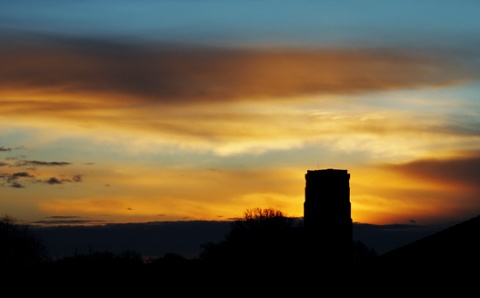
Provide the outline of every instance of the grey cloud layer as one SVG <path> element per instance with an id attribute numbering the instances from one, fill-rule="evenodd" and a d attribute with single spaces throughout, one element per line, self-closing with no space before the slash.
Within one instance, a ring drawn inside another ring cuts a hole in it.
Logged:
<path id="1" fill-rule="evenodd" d="M 423 159 L 397 165 L 390 165 L 388 168 L 408 175 L 426 180 L 431 180 L 443 183 L 451 183 L 468 186 L 471 189 L 478 195 L 480 195 L 480 152 L 475 152 L 471 153 L 468 153 L 464 156 L 459 156 L 455 158 L 445 159 Z"/>
<path id="2" fill-rule="evenodd" d="M 323 94 L 345 94 L 402 88 L 413 88 L 453 84 L 470 79 L 471 72 L 454 60 L 445 60 L 446 56 L 425 52 L 405 52 L 388 49 L 379 50 L 291 49 L 238 49 L 164 44 L 148 45 L 130 44 L 93 40 L 51 38 L 44 41 L 34 41 L 23 43 L 10 40 L 0 48 L 0 90 L 13 88 L 30 89 L 51 94 L 56 93 L 93 93 L 134 96 L 136 101 L 151 101 L 161 103 L 199 101 L 214 101 L 253 98 L 278 98 L 296 95 Z"/>

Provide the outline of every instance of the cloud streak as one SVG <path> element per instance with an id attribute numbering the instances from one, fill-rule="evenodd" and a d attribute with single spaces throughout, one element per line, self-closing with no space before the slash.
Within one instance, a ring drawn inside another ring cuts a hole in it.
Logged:
<path id="1" fill-rule="evenodd" d="M 480 196 L 480 152 L 476 152 L 472 153 L 467 153 L 462 156 L 456 156 L 451 158 L 439 159 L 435 159 L 431 158 L 427 159 L 416 160 L 406 163 L 386 166 L 390 169 L 400 173 L 427 181 L 435 181 L 442 184 L 463 186 Z"/>
<path id="2" fill-rule="evenodd" d="M 48 219 L 32 222 L 33 224 L 45 226 L 50 225 L 56 225 L 54 226 L 62 225 L 66 225 L 70 226 L 75 225 L 100 225 L 105 224 L 105 222 L 101 220 L 83 219 L 82 217 L 78 216 L 51 216 L 46 218 Z"/>
<path id="3" fill-rule="evenodd" d="M 63 166 L 71 164 L 68 162 L 50 162 L 34 160 L 21 160 L 23 161 L 19 161 L 14 165 L 18 167 L 31 166 Z"/>
<path id="4" fill-rule="evenodd" d="M 450 85 L 469 80 L 471 75 L 459 61 L 445 60 L 445 56 L 430 52 L 412 51 L 401 51 L 393 49 L 289 49 L 238 49 L 188 45 L 162 44 L 132 44 L 90 39 L 47 38 L 42 41 L 27 44 L 15 43 L 1 47 L 0 91 L 25 90 L 39 94 L 97 94 L 122 95 L 122 101 L 129 97 L 136 103 L 172 104 L 190 102 L 230 101 L 266 98 L 288 98 L 316 94 L 354 94 L 393 89 L 430 87 Z M 52 105 L 50 109 L 59 108 Z M 72 106 L 76 103 L 65 103 Z M 107 98 L 116 101 L 114 97 Z"/>

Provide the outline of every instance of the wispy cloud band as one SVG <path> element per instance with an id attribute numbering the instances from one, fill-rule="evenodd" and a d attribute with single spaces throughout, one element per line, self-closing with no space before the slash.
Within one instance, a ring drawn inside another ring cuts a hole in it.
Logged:
<path id="1" fill-rule="evenodd" d="M 133 97 L 135 102 L 168 103 L 243 100 L 265 98 L 288 98 L 316 94 L 349 94 L 384 90 L 441 86 L 467 81 L 472 74 L 465 66 L 439 53 L 393 49 L 330 49 L 326 48 L 242 49 L 211 47 L 195 45 L 153 44 L 131 44 L 89 39 L 51 38 L 28 44 L 14 43 L 1 46 L 0 88 L 4 91 L 14 89 L 34 92 L 38 94 L 70 93 L 79 94 L 121 94 L 124 101 L 126 95 Z M 115 96 L 107 99 L 114 100 Z"/>

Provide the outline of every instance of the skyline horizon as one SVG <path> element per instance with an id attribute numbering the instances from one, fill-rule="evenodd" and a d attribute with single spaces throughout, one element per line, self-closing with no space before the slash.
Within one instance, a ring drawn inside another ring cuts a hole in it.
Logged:
<path id="1" fill-rule="evenodd" d="M 60 257 L 106 251 L 117 254 L 127 251 L 134 251 L 145 257 L 160 257 L 165 254 L 174 253 L 187 258 L 195 258 L 202 250 L 202 245 L 209 243 L 217 243 L 223 240 L 231 229 L 232 221 L 185 220 L 181 221 L 141 223 L 120 223 L 88 226 L 82 225 L 47 226 L 32 226 L 30 231 L 41 240 L 46 247 L 50 255 Z M 473 219 L 478 218 L 480 214 L 475 217 L 454 223 L 425 226 L 414 224 L 397 224 L 377 225 L 365 223 L 352 222 L 353 234 L 351 239 L 355 242 L 360 242 L 380 255 L 384 254 Z M 300 224 L 293 227 L 302 228 Z"/>
<path id="2" fill-rule="evenodd" d="M 257 209 L 257 207 L 244 209 L 243 215 L 235 217 L 218 219 L 193 219 L 187 218 L 172 220 L 163 220 L 120 222 L 115 222 L 83 220 L 79 217 L 71 216 L 52 216 L 48 219 L 29 222 L 16 217 L 11 214 L 4 214 L 2 218 L 8 218 L 18 224 L 28 226 L 35 228 L 76 227 L 93 227 L 129 225 L 150 225 L 187 222 L 219 222 L 232 223 L 235 221 L 242 220 L 245 213 L 250 210 Z M 446 227 L 460 223 L 476 217 L 480 216 L 480 213 L 470 215 L 451 221 L 444 221 L 429 223 L 418 223 L 413 220 L 406 222 L 371 223 L 369 222 L 355 221 L 352 217 L 352 224 L 359 225 L 382 226 L 386 227 L 391 226 L 406 226 L 429 227 Z M 285 214 L 282 210 L 272 208 L 283 213 L 285 217 L 303 222 L 305 216 L 290 216 Z M 260 209 L 273 209 L 269 207 Z"/>

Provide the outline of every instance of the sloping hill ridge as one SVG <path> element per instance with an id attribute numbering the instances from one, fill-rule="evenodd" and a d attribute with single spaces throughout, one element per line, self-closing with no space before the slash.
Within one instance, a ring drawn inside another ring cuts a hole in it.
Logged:
<path id="1" fill-rule="evenodd" d="M 480 215 L 475 217 L 413 242 L 390 251 L 380 256 L 387 261 L 400 261 L 403 263 L 413 261 L 423 263 L 434 263 L 440 259 L 445 264 L 449 264 L 453 266 L 469 266 L 473 260 L 479 261 L 480 251 Z"/>
<path id="2" fill-rule="evenodd" d="M 413 242 L 378 256 L 372 268 L 371 277 L 375 278 L 386 286 L 397 286 L 404 289 L 409 288 L 441 291 L 445 289 L 480 289 L 480 215 L 475 217 Z"/>

